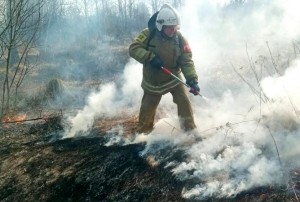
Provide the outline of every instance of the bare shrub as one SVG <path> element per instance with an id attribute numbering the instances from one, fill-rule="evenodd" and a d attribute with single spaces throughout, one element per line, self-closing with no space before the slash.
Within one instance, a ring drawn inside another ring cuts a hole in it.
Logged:
<path id="1" fill-rule="evenodd" d="M 53 99 L 57 97 L 62 95 L 64 90 L 64 86 L 63 85 L 62 80 L 55 78 L 53 79 L 51 79 L 47 84 L 44 91 L 44 97 L 49 99 Z"/>

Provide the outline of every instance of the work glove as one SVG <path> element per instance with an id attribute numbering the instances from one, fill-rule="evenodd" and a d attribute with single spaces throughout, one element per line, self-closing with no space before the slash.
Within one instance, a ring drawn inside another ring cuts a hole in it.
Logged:
<path id="1" fill-rule="evenodd" d="M 157 56 L 155 56 L 151 61 L 150 59 L 150 64 L 152 68 L 160 70 L 163 65 L 163 61 Z"/>
<path id="2" fill-rule="evenodd" d="M 200 93 L 200 87 L 198 86 L 198 82 L 196 78 L 192 78 L 194 79 L 187 80 L 186 83 L 186 84 L 190 86 L 190 90 L 189 92 L 195 95 L 199 95 Z"/>

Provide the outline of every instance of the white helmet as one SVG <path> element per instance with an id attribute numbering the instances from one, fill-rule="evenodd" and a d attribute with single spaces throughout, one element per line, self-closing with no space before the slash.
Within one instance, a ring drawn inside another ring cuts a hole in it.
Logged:
<path id="1" fill-rule="evenodd" d="M 178 11 L 170 5 L 168 4 L 164 4 L 161 8 L 157 16 L 156 22 L 156 26 L 159 31 L 161 31 L 163 26 L 166 25 L 175 25 L 180 26 L 180 17 Z"/>

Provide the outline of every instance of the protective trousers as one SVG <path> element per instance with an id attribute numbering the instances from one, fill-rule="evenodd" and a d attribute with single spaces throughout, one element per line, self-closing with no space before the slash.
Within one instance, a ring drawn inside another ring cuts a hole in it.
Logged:
<path id="1" fill-rule="evenodd" d="M 141 104 L 139 116 L 139 121 L 136 132 L 139 133 L 149 133 L 153 130 L 155 114 L 159 103 L 162 97 L 162 95 L 152 94 L 145 91 L 144 92 L 144 93 Z M 186 131 L 188 131 L 196 128 L 196 126 L 194 122 L 193 114 L 190 102 L 187 96 L 184 86 L 181 84 L 173 88 L 170 92 L 173 97 L 173 102 L 178 105 L 177 106 L 178 114 L 180 122 L 181 128 Z"/>

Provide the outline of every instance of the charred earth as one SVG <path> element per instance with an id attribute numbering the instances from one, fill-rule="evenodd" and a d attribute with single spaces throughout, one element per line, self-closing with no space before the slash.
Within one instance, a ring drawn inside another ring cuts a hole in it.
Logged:
<path id="1" fill-rule="evenodd" d="M 123 145 L 119 144 L 106 145 L 108 134 L 94 127 L 89 136 L 75 138 L 59 139 L 63 129 L 59 116 L 50 119 L 39 121 L 26 122 L 18 124 L 2 124 L 0 139 L 0 160 L 1 164 L 0 183 L 0 201 L 198 201 L 194 199 L 183 199 L 181 193 L 183 188 L 195 183 L 193 180 L 181 181 L 172 175 L 171 167 L 166 168 L 166 161 L 162 160 L 156 164 L 154 158 L 140 154 L 145 148 L 144 143 Z M 209 198 L 205 201 L 297 201 L 292 193 L 268 187 L 262 187 L 239 195 L 230 199 L 223 199 Z M 184 152 L 177 148 L 171 147 L 161 151 L 162 159 L 175 160 L 185 158 Z M 135 119 L 126 119 L 123 124 L 127 131 L 131 131 Z M 107 127 L 112 127 L 115 122 L 103 120 L 97 124 Z M 120 125 L 120 120 L 116 121 Z"/>

